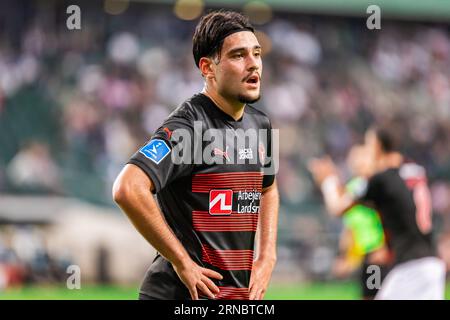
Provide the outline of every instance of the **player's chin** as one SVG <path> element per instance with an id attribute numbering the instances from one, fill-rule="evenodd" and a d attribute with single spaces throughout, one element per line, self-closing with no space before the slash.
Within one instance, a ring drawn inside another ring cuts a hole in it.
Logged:
<path id="1" fill-rule="evenodd" d="M 249 91 L 239 94 L 238 98 L 240 102 L 245 103 L 254 103 L 261 99 L 260 89 L 250 92 Z"/>

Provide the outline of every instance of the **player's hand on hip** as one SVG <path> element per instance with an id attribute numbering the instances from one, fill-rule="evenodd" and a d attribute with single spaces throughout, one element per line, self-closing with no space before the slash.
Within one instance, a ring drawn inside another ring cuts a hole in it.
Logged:
<path id="1" fill-rule="evenodd" d="M 214 300 L 215 295 L 219 293 L 219 289 L 210 278 L 215 279 L 222 280 L 223 278 L 221 274 L 215 271 L 210 269 L 204 268 L 195 263 L 195 262 L 191 260 L 186 262 L 179 266 L 174 265 L 174 269 L 178 275 L 180 279 L 188 289 L 193 300 L 199 300 L 199 291 L 200 291 L 210 298 Z"/>
<path id="2" fill-rule="evenodd" d="M 271 277 L 275 262 L 271 260 L 262 260 L 258 259 L 254 262 L 251 274 L 249 289 L 249 300 L 262 300 L 265 294 Z"/>

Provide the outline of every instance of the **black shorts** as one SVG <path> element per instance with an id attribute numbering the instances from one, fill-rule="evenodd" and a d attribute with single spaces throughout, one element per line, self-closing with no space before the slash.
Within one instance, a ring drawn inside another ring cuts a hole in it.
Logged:
<path id="1" fill-rule="evenodd" d="M 368 262 L 368 258 L 370 254 L 366 254 L 364 258 L 360 273 L 360 282 L 362 297 L 365 299 L 373 299 L 377 293 L 379 289 L 380 288 L 369 288 L 368 284 L 367 283 L 369 279 L 373 274 L 374 273 L 368 272 L 367 271 L 369 266 L 374 265 Z M 380 269 L 380 285 L 384 279 L 389 271 L 389 267 L 385 265 L 377 265 Z"/>
<path id="2" fill-rule="evenodd" d="M 157 298 L 156 298 L 141 292 L 142 293 L 139 293 L 138 301 L 139 300 L 161 300 Z"/>
<path id="3" fill-rule="evenodd" d="M 170 262 L 158 254 L 155 258 L 152 264 L 148 270 L 141 285 L 139 292 L 139 300 L 190 300 L 190 293 L 186 286 L 183 284 L 174 270 Z"/>

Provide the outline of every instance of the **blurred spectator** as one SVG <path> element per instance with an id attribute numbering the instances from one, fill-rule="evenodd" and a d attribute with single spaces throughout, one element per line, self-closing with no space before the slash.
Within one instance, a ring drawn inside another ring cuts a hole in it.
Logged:
<path id="1" fill-rule="evenodd" d="M 10 162 L 7 169 L 8 176 L 12 184 L 19 189 L 32 190 L 43 190 L 49 192 L 55 192 L 59 190 L 59 169 L 51 157 L 49 149 L 47 145 L 37 142 L 31 142 L 30 144 L 18 152 Z"/>

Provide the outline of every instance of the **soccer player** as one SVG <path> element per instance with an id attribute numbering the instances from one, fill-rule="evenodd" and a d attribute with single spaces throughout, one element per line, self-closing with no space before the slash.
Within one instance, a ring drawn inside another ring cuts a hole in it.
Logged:
<path id="1" fill-rule="evenodd" d="M 348 240 L 343 242 L 347 244 L 345 256 L 337 261 L 348 262 L 337 266 L 348 266 L 351 270 L 360 265 L 360 281 L 362 296 L 365 300 L 373 299 L 378 291 L 378 288 L 374 286 L 369 286 L 367 282 L 372 275 L 368 270 L 369 265 L 377 265 L 380 269 L 381 277 L 380 282 L 383 280 L 387 270 L 386 265 L 389 261 L 389 252 L 385 245 L 385 240 L 381 221 L 378 213 L 373 209 L 362 204 L 356 204 L 343 213 L 342 219 L 345 227 L 343 235 L 343 240 Z M 356 145 L 351 148 L 347 158 L 347 165 L 354 177 L 345 185 L 346 192 L 353 194 L 357 193 L 361 187 L 371 175 L 373 170 L 370 159 L 367 155 L 365 146 L 361 145 Z"/>
<path id="2" fill-rule="evenodd" d="M 320 185 L 328 209 L 337 214 L 344 212 L 356 204 L 363 203 L 376 209 L 380 214 L 387 244 L 392 255 L 392 261 L 393 267 L 384 280 L 380 290 L 376 295 L 376 299 L 443 299 L 445 287 L 445 265 L 436 255 L 435 249 L 431 238 L 431 208 L 429 191 L 427 185 L 424 169 L 415 163 L 406 162 L 398 149 L 397 137 L 387 128 L 371 128 L 366 134 L 367 157 L 374 160 L 373 165 L 374 173 L 355 195 L 346 192 L 339 180 L 337 170 L 331 159 L 327 158 L 313 160 L 309 166 L 316 182 Z"/>
<path id="3" fill-rule="evenodd" d="M 279 198 L 273 168 L 272 158 L 271 123 L 266 115 L 249 104 L 259 100 L 262 70 L 261 47 L 247 18 L 239 13 L 228 11 L 216 11 L 203 16 L 196 28 L 193 38 L 193 56 L 204 80 L 204 89 L 181 104 L 164 122 L 148 142 L 134 154 L 117 178 L 113 187 L 113 198 L 127 215 L 136 228 L 158 252 L 144 279 L 140 291 L 139 299 L 263 299 L 276 261 L 276 244 Z M 258 129 L 266 130 L 266 140 L 246 139 L 246 133 Z M 237 140 L 246 142 L 245 147 L 232 142 Z M 198 143 L 195 138 L 198 133 L 204 138 Z M 151 195 L 156 194 L 159 207 Z M 256 242 L 255 235 L 258 227 L 258 236 Z M 207 157 L 212 157 L 214 162 L 209 161 Z M 255 242 L 258 254 L 254 252 Z M 184 145 L 181 153 L 178 148 Z M 189 161 L 178 161 L 193 158 Z"/>

